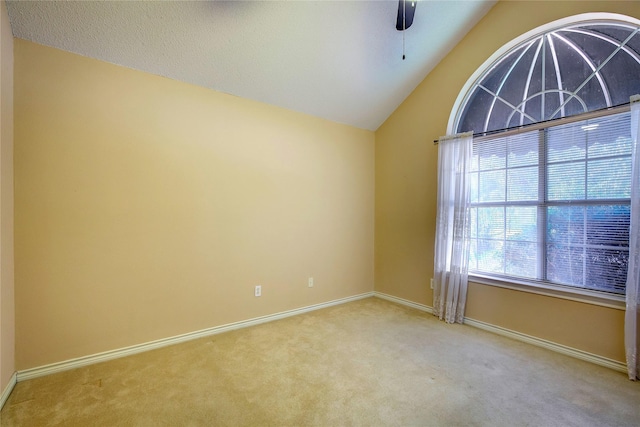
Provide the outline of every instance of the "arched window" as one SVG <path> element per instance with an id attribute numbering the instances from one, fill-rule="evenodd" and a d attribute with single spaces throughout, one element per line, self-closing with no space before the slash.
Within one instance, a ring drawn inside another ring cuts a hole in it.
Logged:
<path id="1" fill-rule="evenodd" d="M 569 116 L 627 103 L 631 95 L 640 93 L 640 27 L 636 20 L 615 15 L 616 19 L 604 19 L 591 15 L 591 19 L 542 30 L 518 43 L 488 65 L 482 66 L 483 70 L 471 88 L 465 93 L 461 108 L 457 108 L 454 132 L 473 131 L 477 133 L 518 126 Z"/>
<path id="2" fill-rule="evenodd" d="M 471 78 L 459 96 L 450 119 L 449 130 L 454 133 L 471 131 L 475 133 L 470 181 L 471 203 L 471 240 L 469 271 L 479 281 L 507 283 L 617 299 L 625 290 L 629 253 L 631 166 L 631 129 L 629 107 L 629 96 L 640 93 L 640 21 L 619 15 L 589 14 L 550 24 L 525 35 L 492 56 Z"/>

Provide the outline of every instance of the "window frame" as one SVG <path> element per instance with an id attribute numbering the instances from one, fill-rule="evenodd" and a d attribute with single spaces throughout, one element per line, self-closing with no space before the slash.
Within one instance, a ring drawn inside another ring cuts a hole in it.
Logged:
<path id="1" fill-rule="evenodd" d="M 469 270 L 469 281 L 476 283 L 555 297 L 593 304 L 623 310 L 625 309 L 625 296 L 621 294 L 553 283 L 545 280 L 533 280 L 512 276 L 495 275 L 478 273 Z M 622 113 L 630 112 L 630 104 L 614 107 L 524 126 L 514 129 L 475 138 L 474 143 L 480 144 L 493 138 L 500 138 L 530 132 L 545 132 L 549 128 Z M 567 202 L 539 200 L 537 201 L 515 202 L 511 205 L 522 205 L 535 206 L 543 210 L 549 206 L 561 205 Z M 600 205 L 609 203 L 624 204 L 630 203 L 630 199 L 598 199 L 581 201 L 579 205 Z M 539 173 L 546 173 L 546 158 L 543 164 L 538 165 Z M 543 258 L 538 262 L 542 265 L 546 264 L 546 250 L 542 250 Z M 545 234 L 546 224 L 546 219 L 542 219 L 545 225 L 539 228 L 539 233 Z M 540 246 L 546 244 L 546 236 L 537 242 Z M 501 202 L 500 205 L 509 206 L 510 204 Z M 542 180 L 539 185 L 544 185 Z"/>
<path id="2" fill-rule="evenodd" d="M 640 27 L 640 20 L 629 16 L 613 13 L 596 12 L 576 15 L 556 20 L 533 29 L 509 41 L 491 54 L 476 70 L 467 80 L 459 92 L 451 110 L 447 127 L 447 134 L 454 134 L 468 97 L 475 86 L 493 64 L 516 47 L 527 41 L 543 33 L 572 25 L 594 23 L 609 23 L 631 24 Z M 625 295 L 616 294 L 575 287 L 538 282 L 534 283 L 512 277 L 506 278 L 498 278 L 469 273 L 469 281 L 474 283 L 558 298 L 601 306 L 625 311 Z M 614 107 L 603 110 L 590 112 L 575 116 L 551 120 L 556 123 L 568 123 L 572 121 L 579 121 L 608 114 L 614 114 L 608 112 L 619 107 Z M 501 136 L 507 136 L 509 132 L 518 132 L 527 131 L 550 126 L 545 121 L 524 127 L 501 133 Z M 623 108 L 629 109 L 627 105 Z"/>

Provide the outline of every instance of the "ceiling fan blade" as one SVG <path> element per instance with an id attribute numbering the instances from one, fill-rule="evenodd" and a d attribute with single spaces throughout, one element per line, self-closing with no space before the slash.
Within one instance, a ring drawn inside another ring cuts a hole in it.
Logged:
<path id="1" fill-rule="evenodd" d="M 417 1 L 405 0 L 399 0 L 398 5 L 398 11 L 396 24 L 396 28 L 399 32 L 409 28 L 412 24 L 417 4 Z"/>

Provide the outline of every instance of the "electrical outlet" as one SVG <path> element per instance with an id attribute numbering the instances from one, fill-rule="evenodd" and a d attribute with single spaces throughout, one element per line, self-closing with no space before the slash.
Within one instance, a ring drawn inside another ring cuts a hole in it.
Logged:
<path id="1" fill-rule="evenodd" d="M 433 289 L 434 289 L 434 280 L 432 277 L 430 280 L 430 288 Z"/>
<path id="2" fill-rule="evenodd" d="M 313 277 L 309 277 L 308 280 L 308 287 L 313 287 L 314 285 L 314 281 Z"/>
<path id="3" fill-rule="evenodd" d="M 261 295 L 261 285 L 257 285 L 256 287 L 255 285 L 255 293 L 254 293 L 256 297 L 260 297 Z"/>

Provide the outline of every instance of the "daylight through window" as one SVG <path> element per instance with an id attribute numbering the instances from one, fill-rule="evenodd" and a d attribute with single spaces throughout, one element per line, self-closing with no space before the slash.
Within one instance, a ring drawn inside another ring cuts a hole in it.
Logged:
<path id="1" fill-rule="evenodd" d="M 454 132 L 472 131 L 486 134 L 474 140 L 471 186 L 471 229 L 470 274 L 501 280 L 566 286 L 624 295 L 628 264 L 630 211 L 631 151 L 630 115 L 628 105 L 630 95 L 640 93 L 640 32 L 638 26 L 620 22 L 582 22 L 540 34 L 519 44 L 489 66 L 467 93 L 456 115 Z M 491 136 L 491 131 L 524 126 L 524 130 L 499 132 Z M 537 123 L 535 129 L 525 127 Z"/>
<path id="2" fill-rule="evenodd" d="M 628 260 L 628 243 L 630 216 L 631 153 L 630 112 L 616 114 L 482 141 L 474 144 L 471 185 L 471 240 L 470 271 L 491 276 L 514 277 L 616 293 L 624 293 Z"/>

